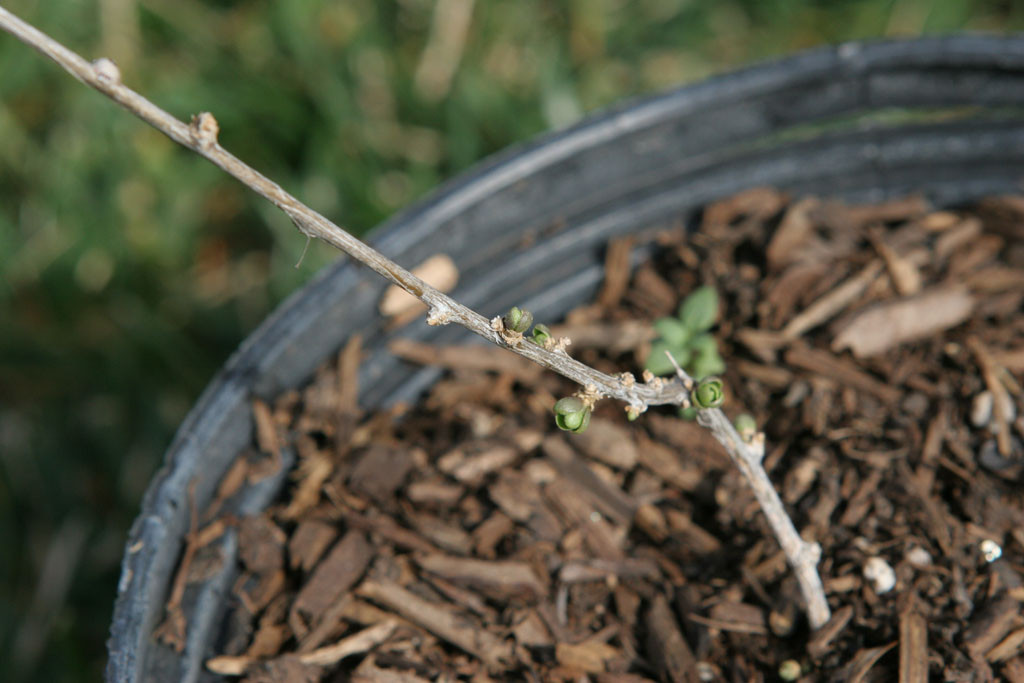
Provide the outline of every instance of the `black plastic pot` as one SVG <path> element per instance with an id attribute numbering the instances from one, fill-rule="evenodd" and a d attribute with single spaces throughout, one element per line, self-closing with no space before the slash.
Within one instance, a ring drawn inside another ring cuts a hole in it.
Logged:
<path id="1" fill-rule="evenodd" d="M 752 186 L 771 185 L 800 194 L 825 194 L 866 202 L 921 191 L 939 205 L 955 205 L 989 194 L 1019 191 L 1024 169 L 1024 38 L 957 36 L 820 49 L 622 106 L 485 162 L 390 221 L 374 234 L 376 247 L 407 267 L 441 250 L 454 258 L 462 276 L 454 297 L 490 317 L 516 303 L 533 310 L 539 319 L 554 320 L 592 295 L 601 278 L 602 246 L 609 238 L 696 215 L 704 204 Z M 251 441 L 250 401 L 299 385 L 353 333 L 361 333 L 369 356 L 361 372 L 361 405 L 370 408 L 417 396 L 439 373 L 401 363 L 385 351 L 385 339 L 395 334 L 433 342 L 465 341 L 469 335 L 457 327 L 431 328 L 420 322 L 386 334 L 375 310 L 385 281 L 346 261 L 327 269 L 289 299 L 247 339 L 206 390 L 181 427 L 145 497 L 127 543 L 109 643 L 108 680 L 201 680 L 212 677 L 202 669 L 219 633 L 224 594 L 231 585 L 234 561 L 220 574 L 187 590 L 188 644 L 181 656 L 156 643 L 151 634 L 160 620 L 189 523 L 188 486 L 194 480 L 198 509 L 204 509 L 229 464 Z M 269 503 L 284 481 L 281 475 L 246 490 L 231 503 L 237 513 L 254 513 Z M 232 532 L 222 538 L 222 551 L 233 557 L 238 542 Z"/>

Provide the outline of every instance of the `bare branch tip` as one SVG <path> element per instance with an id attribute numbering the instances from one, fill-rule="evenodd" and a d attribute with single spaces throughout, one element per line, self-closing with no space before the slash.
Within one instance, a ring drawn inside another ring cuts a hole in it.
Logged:
<path id="1" fill-rule="evenodd" d="M 190 125 L 190 132 L 195 142 L 202 148 L 206 149 L 216 144 L 219 131 L 219 125 L 214 116 L 208 112 L 202 112 L 192 117 Z"/>
<path id="2" fill-rule="evenodd" d="M 109 58 L 103 57 L 95 60 L 91 63 L 96 79 L 106 85 L 119 85 L 121 82 L 121 73 L 119 67 Z"/>

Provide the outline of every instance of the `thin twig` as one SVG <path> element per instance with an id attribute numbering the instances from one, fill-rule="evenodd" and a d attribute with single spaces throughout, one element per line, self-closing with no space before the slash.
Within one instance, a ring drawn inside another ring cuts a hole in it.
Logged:
<path id="1" fill-rule="evenodd" d="M 709 429 L 726 451 L 749 483 L 796 577 L 806 604 L 808 620 L 812 628 L 816 629 L 828 622 L 831 615 L 817 567 L 822 552 L 819 543 L 804 541 L 797 532 L 762 464 L 762 455 L 742 439 L 731 422 L 719 408 L 699 410 L 697 418 L 699 424 Z"/>
<path id="2" fill-rule="evenodd" d="M 762 443 L 760 449 L 743 439 L 720 408 L 698 409 L 697 420 L 700 425 L 706 427 L 721 444 L 750 485 L 790 565 L 793 569 L 806 603 L 809 624 L 816 630 L 829 621 L 830 613 L 817 567 L 821 554 L 819 543 L 805 541 L 799 536 L 762 464 L 764 452 Z M 666 350 L 666 354 L 683 386 L 694 386 L 694 381 L 685 371 L 670 352 Z"/>
<path id="3" fill-rule="evenodd" d="M 569 357 L 563 350 L 548 350 L 503 330 L 499 319 L 491 321 L 440 292 L 293 197 L 288 192 L 222 148 L 217 142 L 218 124 L 212 115 L 204 112 L 192 118 L 191 126 L 183 123 L 120 82 L 120 70 L 109 59 L 99 59 L 91 63 L 0 7 L 0 27 L 56 62 L 77 79 L 104 94 L 181 145 L 195 151 L 283 210 L 305 236 L 324 240 L 423 301 L 429 308 L 427 322 L 435 326 L 455 322 L 493 343 L 517 353 L 586 387 L 588 392 L 625 401 L 633 412 L 643 412 L 648 406 L 662 404 L 689 406 L 689 382 L 660 380 L 638 384 L 628 372 L 618 376 L 607 375 Z M 830 618 L 816 564 L 821 548 L 815 543 L 806 543 L 799 537 L 761 464 L 761 458 L 741 439 L 722 411 L 716 408 L 700 410 L 698 419 L 723 445 L 750 484 L 797 577 L 807 603 L 810 625 L 817 629 Z"/>

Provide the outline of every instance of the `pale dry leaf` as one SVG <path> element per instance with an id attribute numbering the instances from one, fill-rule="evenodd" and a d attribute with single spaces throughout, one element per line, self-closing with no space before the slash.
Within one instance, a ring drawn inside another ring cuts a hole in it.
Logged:
<path id="1" fill-rule="evenodd" d="M 799 249 L 814 236 L 814 224 L 810 214 L 812 209 L 816 208 L 820 202 L 814 198 L 804 198 L 794 203 L 787 210 L 766 249 L 766 256 L 771 269 L 777 269 L 799 259 Z"/>
<path id="2" fill-rule="evenodd" d="M 832 350 L 839 351 L 849 348 L 855 356 L 862 358 L 878 354 L 904 343 L 924 338 L 960 324 L 970 316 L 975 303 L 974 297 L 963 287 L 943 287 L 927 291 L 917 296 L 894 301 L 869 308 L 854 317 L 836 336 L 832 344 Z"/>
<path id="3" fill-rule="evenodd" d="M 410 272 L 439 291 L 446 293 L 451 291 L 457 283 L 459 275 L 458 270 L 451 258 L 444 254 L 438 254 L 429 258 Z M 416 297 L 396 285 L 392 285 L 387 288 L 380 302 L 379 309 L 380 313 L 385 316 L 398 316 L 425 306 Z"/>

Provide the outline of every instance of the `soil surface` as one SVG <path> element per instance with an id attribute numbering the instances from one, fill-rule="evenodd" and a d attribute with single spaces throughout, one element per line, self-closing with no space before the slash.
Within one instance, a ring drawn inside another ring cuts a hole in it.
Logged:
<path id="1" fill-rule="evenodd" d="M 396 340 L 391 351 L 411 362 L 442 365 L 450 370 L 417 405 L 364 415 L 355 401 L 360 342 L 353 339 L 308 387 L 253 406 L 258 427 L 252 451 L 242 455 L 222 483 L 220 495 L 189 539 L 177 583 L 202 576 L 203 548 L 231 524 L 240 530 L 240 564 L 219 653 L 206 667 L 252 681 L 734 681 L 785 680 L 1024 681 L 1024 394 L 1024 198 L 994 197 L 966 210 L 936 211 L 916 197 L 860 208 L 758 188 L 706 208 L 694 232 L 675 225 L 656 232 L 657 257 L 630 272 L 628 239 L 608 245 L 605 283 L 594 302 L 571 313 L 553 333 L 571 338 L 571 355 L 606 372 L 640 372 L 655 336 L 652 321 L 675 314 L 681 300 L 700 285 L 713 284 L 722 299 L 718 325 L 712 330 L 726 364 L 727 414 L 751 413 L 767 439 L 765 466 L 803 537 L 822 544 L 820 567 L 833 617 L 823 629 L 809 631 L 795 582 L 749 488 L 711 435 L 670 408 L 652 409 L 632 423 L 616 401 L 599 401 L 587 432 L 572 435 L 556 429 L 550 407 L 578 388 L 506 351 L 484 346 L 441 348 Z M 243 479 L 258 477 L 286 448 L 294 449 L 299 461 L 285 495 L 261 517 L 218 518 L 215 510 Z M 186 617 L 173 601 L 157 637 L 179 647 Z"/>

